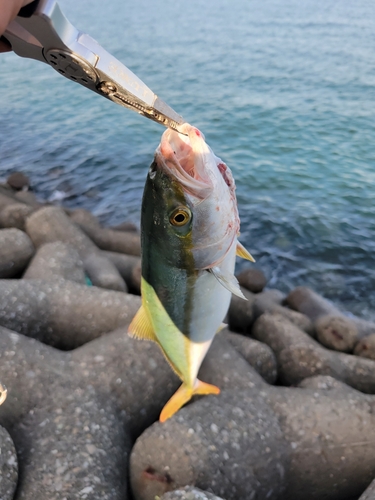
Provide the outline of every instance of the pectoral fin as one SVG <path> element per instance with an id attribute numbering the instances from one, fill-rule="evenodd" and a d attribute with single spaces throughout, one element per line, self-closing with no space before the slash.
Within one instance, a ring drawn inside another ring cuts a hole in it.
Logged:
<path id="1" fill-rule="evenodd" d="M 214 267 L 207 270 L 214 275 L 221 285 L 237 296 L 246 300 L 247 300 L 243 294 L 241 290 L 238 282 L 235 276 L 232 274 L 221 271 L 219 267 Z"/>
<path id="2" fill-rule="evenodd" d="M 142 305 L 134 317 L 132 321 L 129 326 L 128 331 L 129 336 L 140 339 L 144 340 L 148 340 L 157 341 L 151 322 L 150 322 L 145 309 Z"/>
<path id="3" fill-rule="evenodd" d="M 193 395 L 203 395 L 214 394 L 216 395 L 220 393 L 220 389 L 215 386 L 201 381 L 197 379 L 195 383 L 193 388 L 188 386 L 183 383 L 173 396 L 169 400 L 164 407 L 161 413 L 159 418 L 160 422 L 164 422 L 171 417 L 185 404 L 191 399 Z"/>
<path id="4" fill-rule="evenodd" d="M 241 243 L 237 241 L 236 255 L 244 259 L 248 260 L 252 262 L 255 262 L 255 260 L 252 256 Z"/>
<path id="5" fill-rule="evenodd" d="M 217 329 L 216 333 L 218 333 L 222 330 L 226 328 L 229 325 L 227 324 L 222 322 L 218 329 Z"/>

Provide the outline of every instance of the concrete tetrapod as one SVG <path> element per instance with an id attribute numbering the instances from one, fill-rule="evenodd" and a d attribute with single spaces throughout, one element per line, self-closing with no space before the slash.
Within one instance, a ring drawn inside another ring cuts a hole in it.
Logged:
<path id="1" fill-rule="evenodd" d="M 0 328 L 0 379 L 8 388 L 8 398 L 0 408 L 0 424 L 7 429 L 13 439 L 19 459 L 20 474 L 16 500 L 62 500 L 66 498 L 85 498 L 91 500 L 126 500 L 128 457 L 134 438 L 157 418 L 163 406 L 180 384 L 154 343 L 139 342 L 129 338 L 124 330 L 116 331 L 71 352 L 62 352 L 4 328 Z"/>
<path id="2" fill-rule="evenodd" d="M 74 247 L 60 241 L 53 242 L 40 246 L 27 268 L 22 279 L 40 279 L 44 281 L 50 281 L 64 279 L 82 284 L 86 284 L 83 263 L 78 253 Z"/>
<path id="3" fill-rule="evenodd" d="M 85 498 L 91 500 L 126 500 L 128 457 L 132 443 L 140 433 L 157 419 L 163 406 L 180 384 L 155 343 L 132 340 L 123 329 L 108 334 L 70 352 L 62 352 L 4 328 L 0 328 L 0 380 L 8 387 L 8 398 L 0 409 L 0 422 L 11 434 L 19 456 L 20 472 L 17 500 L 62 500 L 66 498 Z M 207 358 L 204 375 L 222 381 L 222 387 L 261 388 L 264 383 L 259 375 L 251 369 L 245 360 L 226 340 L 227 335 L 217 336 Z M 218 365 L 222 367 L 219 376 Z"/>
<path id="4" fill-rule="evenodd" d="M 75 225 L 62 209 L 50 206 L 39 209 L 26 219 L 26 231 L 37 248 L 44 244 L 59 241 L 63 242 L 75 248 L 79 254 L 85 267 L 87 260 L 97 257 L 102 261 L 107 260 L 102 277 L 100 271 L 100 266 L 96 266 L 95 273 L 95 286 L 117 290 L 125 290 L 125 283 L 116 268 L 111 261 L 107 259 L 93 242 L 79 227 Z M 92 259 L 89 264 L 90 268 L 94 266 Z"/>
<path id="5" fill-rule="evenodd" d="M 347 317 L 330 302 L 309 288 L 301 286 L 290 292 L 285 301 L 291 308 L 307 315 L 315 324 L 318 340 L 327 347 L 344 352 L 352 352 L 358 340 L 371 334 L 375 333 L 375 324 L 354 316 Z"/>
<path id="6" fill-rule="evenodd" d="M 103 334 L 128 324 L 134 316 L 140 306 L 140 298 L 134 295 L 78 284 L 67 280 L 51 281 L 33 280 L 0 280 L 0 325 L 59 348 L 64 349 L 73 349 Z"/>
<path id="7" fill-rule="evenodd" d="M 285 385 L 292 385 L 297 384 L 305 378 L 316 375 L 330 375 L 365 393 L 375 394 L 375 361 L 356 356 L 333 351 L 325 348 L 281 315 L 266 313 L 259 317 L 252 328 L 252 335 L 258 340 L 267 344 L 274 352 L 278 361 L 279 376 L 281 383 Z"/>
<path id="8" fill-rule="evenodd" d="M 18 276 L 25 268 L 36 251 L 31 241 L 27 234 L 20 230 L 15 228 L 9 229 L 0 229 L 0 278 L 12 278 Z"/>
<path id="9" fill-rule="evenodd" d="M 119 231 L 108 228 L 102 227 L 96 217 L 86 210 L 82 209 L 77 209 L 72 212 L 70 217 L 90 238 L 100 249 L 109 251 L 122 253 L 136 256 L 140 256 L 141 252 L 140 239 L 140 235 L 132 231 Z"/>
<path id="10" fill-rule="evenodd" d="M 135 500 L 154 500 L 155 496 L 183 485 L 192 485 L 215 494 L 227 500 L 269 499 L 274 500 L 304 499 L 309 500 L 351 500 L 358 497 L 371 480 L 375 469 L 375 450 L 373 444 L 375 437 L 375 397 L 363 394 L 339 382 L 327 389 L 272 387 L 263 382 L 261 388 L 258 383 L 254 388 L 225 390 L 218 396 L 204 398 L 182 409 L 174 417 L 163 424 L 155 423 L 139 437 L 131 453 L 131 483 Z"/>

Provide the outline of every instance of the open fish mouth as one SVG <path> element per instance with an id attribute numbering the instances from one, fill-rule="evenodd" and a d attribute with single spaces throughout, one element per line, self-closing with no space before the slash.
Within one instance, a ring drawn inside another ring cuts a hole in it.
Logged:
<path id="1" fill-rule="evenodd" d="M 212 152 L 205 142 L 203 134 L 197 129 L 188 124 L 185 124 L 180 127 L 181 133 L 169 129 L 165 131 L 155 155 L 156 163 L 163 171 L 177 180 L 184 188 L 188 192 L 197 198 L 204 199 L 208 196 L 213 188 L 212 182 L 209 173 L 210 159 L 212 163 Z"/>

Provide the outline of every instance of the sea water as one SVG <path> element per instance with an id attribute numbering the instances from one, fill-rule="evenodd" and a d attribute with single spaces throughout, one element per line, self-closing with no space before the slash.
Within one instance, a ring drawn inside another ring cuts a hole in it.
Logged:
<path id="1" fill-rule="evenodd" d="M 229 165 L 235 175 L 241 222 L 241 240 L 258 261 L 254 264 L 265 272 L 269 286 L 287 291 L 298 285 L 308 285 L 346 309 L 369 318 L 375 319 L 375 3 L 371 0 L 230 0 L 178 2 L 174 0 L 112 0 L 105 3 L 94 0 L 60 0 L 60 7 L 74 26 L 88 33 L 134 72 L 156 93 L 187 120 L 202 130 L 214 152 Z M 141 198 L 147 170 L 164 128 L 61 77 L 47 65 L 4 53 L 0 57 L 0 177 L 5 178 L 11 171 L 20 170 L 29 175 L 36 194 L 69 207 L 87 207 L 109 225 L 129 220 L 139 224 Z"/>

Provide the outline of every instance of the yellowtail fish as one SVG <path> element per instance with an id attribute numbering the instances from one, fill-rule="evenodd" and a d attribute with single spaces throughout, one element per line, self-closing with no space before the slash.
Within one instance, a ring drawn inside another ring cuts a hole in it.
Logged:
<path id="1" fill-rule="evenodd" d="M 198 371 L 215 335 L 223 326 L 222 322 L 228 310 L 232 292 L 243 297 L 234 273 L 236 254 L 253 262 L 252 257 L 237 240 L 240 225 L 235 194 L 235 185 L 231 171 L 210 149 L 200 131 L 187 123 L 180 127 L 181 133 L 168 129 L 163 135 L 147 177 L 142 204 L 141 227 L 142 257 L 142 276 L 141 283 L 142 305 L 129 327 L 129 334 L 134 337 L 156 341 L 166 358 L 183 383 L 161 411 L 160 422 L 168 419 L 196 394 L 217 394 L 221 391 L 216 386 L 205 383 L 197 379 Z"/>

